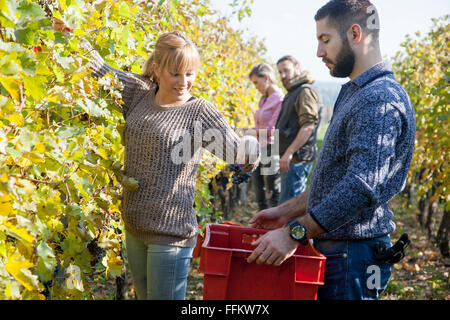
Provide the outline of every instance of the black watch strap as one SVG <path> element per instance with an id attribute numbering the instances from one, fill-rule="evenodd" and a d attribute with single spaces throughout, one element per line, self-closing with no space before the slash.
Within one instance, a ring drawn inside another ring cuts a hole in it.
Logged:
<path id="1" fill-rule="evenodd" d="M 290 230 L 290 234 L 291 238 L 300 243 L 303 245 L 307 245 L 309 242 L 306 228 L 301 224 L 296 220 L 298 219 L 292 219 L 285 225 L 288 226 Z M 293 235 L 293 231 L 295 227 L 299 227 L 303 229 L 304 232 L 304 236 L 301 238 L 300 239 L 296 237 Z"/>

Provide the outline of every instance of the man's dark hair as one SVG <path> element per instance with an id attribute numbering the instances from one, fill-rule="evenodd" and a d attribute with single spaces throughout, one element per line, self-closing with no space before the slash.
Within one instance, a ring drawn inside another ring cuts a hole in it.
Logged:
<path id="1" fill-rule="evenodd" d="M 379 28 L 380 30 L 378 13 L 374 5 L 368 0 L 331 0 L 321 8 L 318 11 L 315 16 L 315 21 L 318 21 L 328 17 L 331 25 L 337 29 L 341 37 L 345 37 L 347 30 L 354 24 L 358 24 L 366 34 L 371 34 L 376 42 L 379 38 Z"/>
<path id="2" fill-rule="evenodd" d="M 277 61 L 276 65 L 277 65 L 285 61 L 290 61 L 295 66 L 299 66 L 299 63 L 297 59 L 290 55 L 285 55 L 287 56 L 284 56 Z"/>

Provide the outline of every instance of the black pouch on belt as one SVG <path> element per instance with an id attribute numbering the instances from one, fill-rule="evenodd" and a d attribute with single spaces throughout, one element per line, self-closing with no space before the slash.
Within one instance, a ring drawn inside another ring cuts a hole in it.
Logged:
<path id="1" fill-rule="evenodd" d="M 410 241 L 407 234 L 403 234 L 400 238 L 392 247 L 388 247 L 385 243 L 381 242 L 374 246 L 373 251 L 374 249 L 374 259 L 381 262 L 393 264 L 397 263 L 404 258 L 405 254 L 405 250 L 410 243 Z"/>

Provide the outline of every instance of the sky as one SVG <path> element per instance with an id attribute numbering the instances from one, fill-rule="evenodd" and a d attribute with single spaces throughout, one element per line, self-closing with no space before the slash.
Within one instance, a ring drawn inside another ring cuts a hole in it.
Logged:
<path id="1" fill-rule="evenodd" d="M 273 64 L 281 57 L 287 54 L 293 55 L 299 60 L 302 69 L 310 71 L 316 80 L 341 83 L 348 81 L 348 79 L 339 79 L 331 77 L 328 69 L 316 55 L 317 45 L 314 16 L 318 9 L 329 1 L 327 0 L 253 0 L 251 17 L 245 19 L 240 23 L 235 19 L 231 21 L 231 25 L 235 28 L 246 30 L 246 34 L 251 35 L 263 40 L 268 50 L 267 55 Z M 414 35 L 417 30 L 426 35 L 432 25 L 431 18 L 437 18 L 450 13 L 450 0 L 371 0 L 377 8 L 380 18 L 380 44 L 383 57 L 393 57 L 395 53 L 401 50 L 400 44 L 404 41 L 407 34 Z M 228 5 L 232 0 L 210 0 L 212 7 L 217 9 L 226 16 L 230 15 L 232 10 Z"/>

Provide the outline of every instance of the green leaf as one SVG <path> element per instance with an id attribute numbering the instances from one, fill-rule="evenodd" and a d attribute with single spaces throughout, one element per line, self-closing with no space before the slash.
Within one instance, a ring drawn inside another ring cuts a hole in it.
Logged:
<path id="1" fill-rule="evenodd" d="M 52 65 L 52 70 L 54 73 L 58 82 L 60 83 L 64 83 L 65 79 L 64 71 L 55 64 Z"/>
<path id="2" fill-rule="evenodd" d="M 78 136 L 84 133 L 84 128 L 82 127 L 75 127 L 63 126 L 57 131 L 56 135 L 58 138 L 67 139 L 77 136 Z"/>
<path id="3" fill-rule="evenodd" d="M 23 154 L 19 151 L 13 148 L 8 147 L 4 149 L 6 150 L 6 152 L 11 155 L 15 157 L 21 158 Z"/>
<path id="4" fill-rule="evenodd" d="M 138 191 L 139 189 L 139 184 L 137 180 L 131 177 L 126 177 L 122 182 L 123 187 L 128 190 L 134 191 Z"/>
<path id="5" fill-rule="evenodd" d="M 21 15 L 21 19 L 31 19 L 36 20 L 41 18 L 45 18 L 45 11 L 38 4 L 34 3 L 22 2 L 22 4 L 17 8 Z"/>
<path id="6" fill-rule="evenodd" d="M 36 100 L 39 101 L 44 97 L 45 93 L 44 88 L 45 90 L 44 85 L 46 78 L 42 76 L 36 76 L 32 77 L 23 75 L 25 76 L 22 77 L 24 82 L 25 92 L 28 95 L 32 97 Z"/>
<path id="7" fill-rule="evenodd" d="M 106 103 L 103 99 L 102 102 L 104 103 L 95 103 L 94 101 L 86 99 L 84 102 L 85 103 L 81 102 L 78 104 L 92 116 L 97 117 L 102 117 L 106 118 L 111 115 L 109 111 L 109 110 L 106 109 Z"/>
<path id="8" fill-rule="evenodd" d="M 78 205 L 72 205 L 67 208 L 67 215 L 75 217 L 79 217 L 82 221 L 83 220 L 86 218 L 81 207 Z M 81 186 L 86 187 L 90 184 L 86 178 L 82 178 L 81 180 L 82 184 L 80 184 Z"/>
<path id="9" fill-rule="evenodd" d="M 30 76 L 35 76 L 36 70 L 36 60 L 30 53 L 26 52 L 19 57 L 20 63 L 24 72 L 25 73 Z"/>
<path id="10" fill-rule="evenodd" d="M 38 133 L 36 132 L 32 132 L 26 129 L 22 129 L 20 136 L 20 143 L 21 143 L 23 147 L 23 151 L 27 152 L 31 152 L 34 145 L 39 142 Z"/>
<path id="11" fill-rule="evenodd" d="M 121 16 L 123 18 L 131 18 L 131 12 L 129 7 L 127 3 L 124 2 L 120 5 L 119 10 L 119 16 Z"/>
<path id="12" fill-rule="evenodd" d="M 14 34 L 18 42 L 28 45 L 34 45 L 35 31 L 26 28 L 24 29 L 18 29 L 14 31 Z"/>
<path id="13" fill-rule="evenodd" d="M 53 276 L 53 272 L 57 264 L 52 248 L 48 246 L 46 242 L 42 241 L 37 248 L 38 259 L 37 268 L 39 276 L 42 281 L 47 281 L 51 280 Z"/>
<path id="14" fill-rule="evenodd" d="M 67 40 L 62 32 L 54 32 L 55 43 L 59 44 L 63 44 L 63 45 L 67 44 Z"/>
<path id="15" fill-rule="evenodd" d="M 3 5 L 3 2 L 1 7 L 2 11 L 5 11 L 9 13 L 9 17 L 16 18 L 17 18 L 17 9 L 18 5 L 16 0 L 6 0 L 5 3 L 5 5 Z"/>
<path id="16" fill-rule="evenodd" d="M 19 44 L 12 42 L 6 42 L 6 43 L 0 40 L 0 50 L 8 52 L 14 52 L 12 51 L 19 52 L 23 52 L 27 50 Z"/>
<path id="17" fill-rule="evenodd" d="M 55 57 L 56 61 L 65 69 L 71 69 L 71 64 L 74 63 L 74 59 L 71 57 L 64 57 L 57 54 Z"/>
<path id="18" fill-rule="evenodd" d="M 4 74 L 5 75 L 13 75 L 17 74 L 20 70 L 20 66 L 14 61 L 7 61 L 6 63 L 1 66 L 0 67 L 0 73 Z"/>

